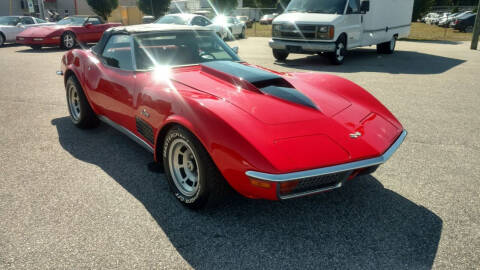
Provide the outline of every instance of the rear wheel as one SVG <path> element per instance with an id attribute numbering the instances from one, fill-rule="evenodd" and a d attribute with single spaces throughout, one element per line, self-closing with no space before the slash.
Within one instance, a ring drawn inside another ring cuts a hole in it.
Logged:
<path id="1" fill-rule="evenodd" d="M 1 48 L 4 44 L 5 40 L 5 38 L 1 32 L 0 35 L 0 46 Z"/>
<path id="2" fill-rule="evenodd" d="M 185 206 L 192 209 L 198 209 L 213 205 L 221 200 L 230 188 L 220 173 L 201 143 L 197 140 L 195 136 L 183 127 L 177 126 L 169 130 L 165 138 L 163 149 L 163 160 L 165 171 L 170 188 L 175 197 Z"/>
<path id="3" fill-rule="evenodd" d="M 274 56 L 276 60 L 281 61 L 285 61 L 289 55 L 289 53 L 288 52 L 283 50 L 273 49 L 272 52 L 273 52 L 273 56 Z"/>
<path id="4" fill-rule="evenodd" d="M 98 119 L 89 104 L 84 93 L 82 88 L 77 80 L 75 76 L 71 76 L 67 79 L 66 88 L 66 93 L 67 103 L 72 123 L 76 126 L 83 129 L 92 128 L 98 126 Z"/>
<path id="5" fill-rule="evenodd" d="M 396 36 L 393 36 L 391 40 L 388 42 L 382 43 L 377 45 L 377 53 L 384 54 L 391 54 L 394 52 L 396 45 Z"/>
<path id="6" fill-rule="evenodd" d="M 30 47 L 34 50 L 39 50 L 43 47 L 40 45 L 31 45 Z"/>
<path id="7" fill-rule="evenodd" d="M 464 30 L 466 33 L 470 33 L 473 32 L 473 26 L 468 26 L 467 27 L 466 26 Z"/>
<path id="8" fill-rule="evenodd" d="M 62 35 L 62 42 L 61 44 L 63 49 L 65 49 L 69 50 L 73 48 L 76 44 L 76 38 L 74 33 L 70 32 L 67 32 Z"/>
<path id="9" fill-rule="evenodd" d="M 347 48 L 346 45 L 346 39 L 344 35 L 340 36 L 336 43 L 335 50 L 334 52 L 330 52 L 329 55 L 330 62 L 335 65 L 342 65 L 344 62 L 345 57 Z"/>

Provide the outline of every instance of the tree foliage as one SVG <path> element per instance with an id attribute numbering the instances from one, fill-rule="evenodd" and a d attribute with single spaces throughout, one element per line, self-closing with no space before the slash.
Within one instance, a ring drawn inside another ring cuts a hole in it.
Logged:
<path id="1" fill-rule="evenodd" d="M 118 6 L 118 0 L 87 0 L 87 4 L 91 7 L 94 12 L 101 17 L 106 21 L 114 9 L 115 10 Z"/>
<path id="2" fill-rule="evenodd" d="M 156 18 L 163 16 L 168 10 L 169 9 L 171 0 L 137 0 L 137 5 L 141 11 L 145 14 L 151 15 L 155 17 Z M 152 5 L 153 7 L 153 12 L 152 9 Z"/>
<path id="3" fill-rule="evenodd" d="M 211 0 L 211 2 L 214 6 L 217 11 L 222 14 L 228 14 L 232 12 L 238 5 L 238 1 L 236 0 Z"/>
<path id="4" fill-rule="evenodd" d="M 414 3 L 413 11 L 412 20 L 415 21 L 420 18 L 426 13 L 427 13 L 434 4 L 435 2 L 435 0 L 415 0 Z"/>

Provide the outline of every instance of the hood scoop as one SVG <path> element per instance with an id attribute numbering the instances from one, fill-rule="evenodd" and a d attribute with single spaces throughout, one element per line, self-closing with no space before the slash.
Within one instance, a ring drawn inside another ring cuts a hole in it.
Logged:
<path id="1" fill-rule="evenodd" d="M 282 77 L 270 72 L 261 69 L 230 61 L 215 61 L 211 62 L 201 64 L 202 71 L 241 88 L 271 96 L 300 105 L 309 107 L 318 110 L 317 106 L 313 103 L 311 99 L 296 89 L 287 81 Z"/>

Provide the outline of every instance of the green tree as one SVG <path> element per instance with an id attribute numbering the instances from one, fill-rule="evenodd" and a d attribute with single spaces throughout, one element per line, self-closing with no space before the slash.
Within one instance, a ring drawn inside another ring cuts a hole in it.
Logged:
<path id="1" fill-rule="evenodd" d="M 87 0 L 88 5 L 90 6 L 95 13 L 101 17 L 106 21 L 108 17 L 112 12 L 114 10 L 118 7 L 118 0 Z"/>
<path id="2" fill-rule="evenodd" d="M 137 5 L 141 11 L 145 14 L 148 14 L 153 16 L 156 18 L 163 16 L 168 10 L 169 9 L 171 0 L 137 0 Z M 152 5 L 153 7 L 153 13 L 152 10 Z"/>
<path id="3" fill-rule="evenodd" d="M 237 8 L 238 4 L 238 1 L 236 0 L 211 0 L 211 2 L 214 6 L 217 11 L 221 14 L 228 14 L 236 8 Z"/>
<path id="4" fill-rule="evenodd" d="M 430 8 L 434 5 L 435 1 L 436 0 L 415 0 L 414 3 L 412 20 L 415 21 L 420 18 L 426 13 L 427 13 Z"/>

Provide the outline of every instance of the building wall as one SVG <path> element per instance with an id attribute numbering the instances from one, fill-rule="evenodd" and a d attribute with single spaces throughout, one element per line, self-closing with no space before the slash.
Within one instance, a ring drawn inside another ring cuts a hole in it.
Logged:
<path id="1" fill-rule="evenodd" d="M 22 9 L 21 6 L 21 0 L 0 0 L 0 16 L 17 15 L 29 15 L 28 10 L 27 2 L 26 0 L 22 1 L 24 2 L 24 7 L 27 9 Z M 34 4 L 36 4 L 36 0 L 33 0 Z"/>

